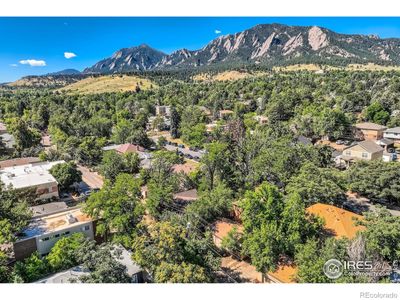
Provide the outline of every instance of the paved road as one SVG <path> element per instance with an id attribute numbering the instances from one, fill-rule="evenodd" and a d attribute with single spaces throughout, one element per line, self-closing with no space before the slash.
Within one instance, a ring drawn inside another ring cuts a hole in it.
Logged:
<path id="1" fill-rule="evenodd" d="M 103 185 L 103 179 L 97 172 L 93 172 L 91 171 L 86 167 L 79 165 L 78 164 L 78 168 L 82 173 L 82 181 L 87 184 L 90 188 L 94 189 L 95 188 L 101 188 Z"/>
<path id="2" fill-rule="evenodd" d="M 178 148 L 178 151 L 182 152 L 182 153 L 191 155 L 193 157 L 197 157 L 201 158 L 203 155 L 204 154 L 199 151 L 196 151 L 190 150 L 187 148 L 180 148 L 175 146 L 169 145 L 165 145 L 164 147 L 169 151 L 176 151 Z"/>
<path id="3" fill-rule="evenodd" d="M 198 157 L 200 158 L 203 156 L 204 152 L 189 150 L 190 149 L 186 147 L 184 148 L 180 148 L 175 146 L 169 145 L 165 145 L 164 147 L 169 151 L 175 151 L 177 150 L 185 154 L 189 154 L 194 157 Z M 154 142 L 158 142 L 157 141 L 160 136 L 154 136 L 150 137 Z M 170 137 L 169 133 L 167 134 L 160 135 L 166 137 L 167 139 Z"/>

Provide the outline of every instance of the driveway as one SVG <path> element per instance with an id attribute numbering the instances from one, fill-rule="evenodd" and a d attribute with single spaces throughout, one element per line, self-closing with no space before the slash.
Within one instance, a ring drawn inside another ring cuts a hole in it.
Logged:
<path id="1" fill-rule="evenodd" d="M 369 211 L 373 211 L 377 209 L 377 205 L 371 202 L 368 198 L 362 197 L 354 193 L 348 192 L 346 193 L 347 199 L 347 200 L 344 204 L 345 208 L 355 212 L 356 213 L 361 214 L 364 212 Z M 387 207 L 383 206 L 394 216 L 400 216 L 400 210 L 396 209 L 391 209 Z"/>

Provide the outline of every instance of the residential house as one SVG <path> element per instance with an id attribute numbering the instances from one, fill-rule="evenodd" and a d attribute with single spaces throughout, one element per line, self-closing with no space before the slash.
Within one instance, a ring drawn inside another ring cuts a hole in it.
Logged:
<path id="1" fill-rule="evenodd" d="M 74 208 L 69 210 L 56 213 L 45 216 L 38 217 L 34 217 L 26 229 L 22 233 L 19 239 L 13 244 L 15 259 L 20 260 L 30 256 L 33 253 L 37 251 L 41 257 L 47 255 L 56 242 L 63 237 L 69 236 L 75 233 L 81 232 L 90 239 L 94 239 L 95 224 L 90 217 L 86 215 L 79 209 Z"/>
<path id="2" fill-rule="evenodd" d="M 374 141 L 380 146 L 387 152 L 394 152 L 394 141 L 390 139 L 386 138 L 384 138 L 382 139 Z"/>
<path id="3" fill-rule="evenodd" d="M 359 123 L 355 125 L 355 128 L 363 135 L 361 135 L 364 140 L 379 140 L 383 138 L 384 136 L 384 132 L 387 128 L 384 126 L 378 124 L 367 122 L 363 122 L 365 123 Z"/>
<path id="4" fill-rule="evenodd" d="M 156 116 L 161 116 L 170 117 L 171 115 L 171 107 L 169 106 L 164 106 L 156 105 Z"/>
<path id="5" fill-rule="evenodd" d="M 127 144 L 118 145 L 118 146 L 115 150 L 116 152 L 121 154 L 132 153 L 144 152 L 145 150 L 144 148 L 136 144 L 126 143 Z"/>
<path id="6" fill-rule="evenodd" d="M 33 164 L 41 162 L 39 158 L 37 157 L 24 157 L 22 158 L 10 159 L 8 160 L 0 161 L 0 169 L 3 169 L 8 167 L 12 167 L 30 164 Z"/>
<path id="7" fill-rule="evenodd" d="M 344 149 L 341 156 L 339 160 L 343 162 L 347 165 L 357 160 L 373 160 L 382 159 L 383 154 L 384 150 L 383 148 L 372 141 L 363 141 L 345 148 Z"/>
<path id="8" fill-rule="evenodd" d="M 15 189 L 35 188 L 36 190 L 37 199 L 41 199 L 58 198 L 59 196 L 58 184 L 55 178 L 50 174 L 49 170 L 54 166 L 65 161 L 55 161 L 53 162 L 44 162 L 8 167 L 0 169 L 0 179 L 7 188 L 11 186 Z"/>
<path id="9" fill-rule="evenodd" d="M 141 161 L 140 162 L 140 166 L 143 168 L 148 169 L 152 166 L 151 165 L 152 154 L 145 151 L 147 150 L 141 146 L 136 144 L 126 143 L 127 144 L 114 145 L 116 144 L 112 145 L 106 146 L 101 149 L 104 151 L 114 151 L 119 154 L 133 153 L 137 153 Z"/>
<path id="10" fill-rule="evenodd" d="M 396 143 L 400 143 L 400 127 L 395 127 L 393 128 L 388 128 L 388 129 L 384 131 L 383 137 L 386 139 L 388 139 L 392 140 Z"/>
<path id="11" fill-rule="evenodd" d="M 115 250 L 113 254 L 117 261 L 126 267 L 126 273 L 131 279 L 131 283 L 144 283 L 144 273 L 140 266 L 133 262 L 131 258 L 131 253 L 122 246 L 117 246 L 116 248 L 120 253 L 118 256 Z M 68 283 L 75 282 L 79 283 L 79 277 L 84 276 L 90 275 L 90 271 L 84 268 L 83 265 L 79 265 L 64 271 L 56 273 L 50 276 L 37 281 L 35 283 Z"/>

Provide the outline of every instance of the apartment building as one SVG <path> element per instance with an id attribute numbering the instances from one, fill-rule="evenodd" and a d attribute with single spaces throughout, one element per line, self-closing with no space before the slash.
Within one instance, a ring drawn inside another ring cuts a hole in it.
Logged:
<path id="1" fill-rule="evenodd" d="M 90 217 L 86 215 L 78 208 L 68 210 L 45 216 L 33 218 L 31 222 L 23 232 L 19 239 L 13 244 L 15 259 L 17 260 L 21 260 L 29 256 L 36 251 L 38 252 L 40 256 L 44 256 L 49 253 L 56 242 L 63 237 L 69 236 L 80 232 L 90 239 L 94 239 L 95 225 Z"/>

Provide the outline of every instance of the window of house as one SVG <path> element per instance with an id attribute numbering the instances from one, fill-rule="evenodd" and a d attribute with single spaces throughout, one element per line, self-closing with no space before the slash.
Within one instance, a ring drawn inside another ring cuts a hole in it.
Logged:
<path id="1" fill-rule="evenodd" d="M 46 238 L 42 238 L 40 241 L 42 242 L 47 241 L 51 238 L 47 237 L 44 237 Z"/>
<path id="2" fill-rule="evenodd" d="M 55 233 L 54 238 L 56 238 L 60 237 L 60 234 L 56 234 Z"/>
<path id="3" fill-rule="evenodd" d="M 362 154 L 363 159 L 364 158 L 368 158 L 368 153 L 364 152 Z"/>
<path id="4" fill-rule="evenodd" d="M 83 227 L 82 228 L 83 231 L 87 231 L 91 228 L 89 227 L 91 226 L 87 225 Z"/>

